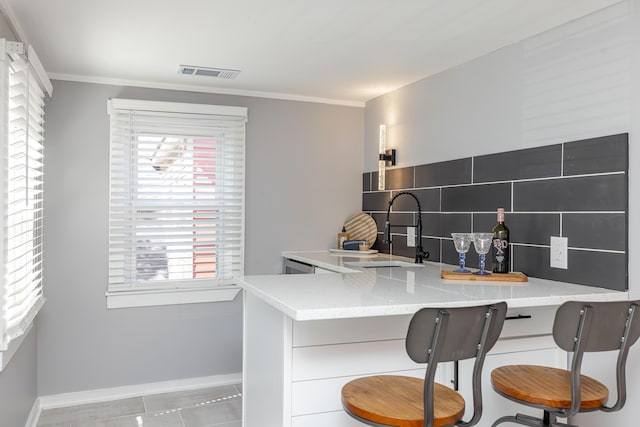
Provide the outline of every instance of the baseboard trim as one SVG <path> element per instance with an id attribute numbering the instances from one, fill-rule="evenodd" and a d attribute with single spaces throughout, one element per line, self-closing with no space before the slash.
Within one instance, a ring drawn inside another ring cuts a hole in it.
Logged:
<path id="1" fill-rule="evenodd" d="M 24 427 L 36 427 L 40 417 L 42 411 L 42 407 L 41 403 L 40 398 L 37 398 L 34 403 L 32 407 Z"/>
<path id="2" fill-rule="evenodd" d="M 235 384 L 242 383 L 242 373 L 231 374 L 192 378 L 151 383 L 125 386 L 59 394 L 39 397 L 34 405 L 39 404 L 37 411 L 38 418 L 42 410 L 56 408 L 121 399 L 146 395 L 192 390 L 195 389 Z M 26 427 L 35 427 L 35 423 L 26 425 Z"/>

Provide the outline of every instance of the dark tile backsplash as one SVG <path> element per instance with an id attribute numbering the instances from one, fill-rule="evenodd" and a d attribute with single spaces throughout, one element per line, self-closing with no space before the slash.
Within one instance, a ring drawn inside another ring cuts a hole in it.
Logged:
<path id="1" fill-rule="evenodd" d="M 560 214 L 534 213 L 529 214 L 521 213 L 509 215 L 509 225 L 512 242 L 525 244 L 550 245 L 550 236 L 560 236 Z M 491 218 L 492 222 L 495 223 L 495 218 Z M 562 236 L 567 236 L 564 232 Z"/>
<path id="2" fill-rule="evenodd" d="M 389 200 L 390 200 L 391 196 L 390 192 L 384 191 L 382 192 L 373 192 L 363 193 L 363 201 L 362 210 L 366 212 L 379 211 L 383 211 L 386 213 Z"/>
<path id="3" fill-rule="evenodd" d="M 362 185 L 363 187 L 363 191 L 366 192 L 376 189 L 377 188 L 372 187 L 372 174 L 368 173 L 369 174 L 363 174 L 363 181 Z M 377 182 L 376 180 L 376 184 L 377 186 Z"/>
<path id="4" fill-rule="evenodd" d="M 467 213 L 430 213 L 426 214 L 423 214 L 423 227 L 426 231 L 430 226 L 426 225 L 433 222 L 434 233 L 425 233 L 425 234 L 439 237 L 450 237 L 452 232 L 471 232 L 472 222 L 472 215 Z"/>
<path id="5" fill-rule="evenodd" d="M 414 167 L 408 167 L 406 168 L 390 169 L 386 171 L 385 181 L 386 183 L 386 189 L 392 190 L 397 189 L 414 188 Z M 376 181 L 377 184 L 377 178 Z"/>
<path id="6" fill-rule="evenodd" d="M 440 212 L 441 189 L 437 188 L 432 188 L 430 189 L 422 189 L 410 190 L 419 200 L 423 212 L 431 211 Z M 416 202 L 411 196 L 399 196 L 394 203 L 393 207 L 395 211 L 416 211 Z M 391 196 L 395 196 L 399 192 L 393 191 Z"/>
<path id="7" fill-rule="evenodd" d="M 450 237 L 451 232 L 489 231 L 496 221 L 496 208 L 505 207 L 506 222 L 510 229 L 512 270 L 525 272 L 528 276 L 620 290 L 628 290 L 628 134 L 620 134 L 566 143 L 429 164 L 386 170 L 386 191 L 377 191 L 378 172 L 364 173 L 363 178 L 363 211 L 370 213 L 376 221 L 379 234 L 375 249 L 409 257 L 414 257 L 415 248 L 406 246 L 406 231 L 401 227 L 393 228 L 392 246 L 380 244 L 389 200 L 400 191 L 411 191 L 419 198 L 423 212 L 423 245 L 430 253 L 429 260 L 456 265 L 458 257 Z M 568 237 L 568 269 L 550 268 L 550 236 Z M 414 221 L 416 206 L 413 199 L 407 196 L 398 198 L 392 209 L 391 224 L 410 224 Z M 477 257 L 472 249 L 466 263 L 477 268 Z"/>
<path id="8" fill-rule="evenodd" d="M 607 288 L 617 290 L 627 290 L 626 253 L 621 253 L 577 250 L 568 249 L 568 264 L 571 268 L 566 270 L 549 267 L 549 248 L 526 246 L 513 246 L 514 270 L 525 272 L 529 271 L 528 275 L 541 278 Z"/>
<path id="9" fill-rule="evenodd" d="M 471 183 L 472 159 L 470 158 L 456 160 L 422 165 L 415 167 L 415 188 L 462 184 Z"/>
<path id="10" fill-rule="evenodd" d="M 484 184 L 442 188 L 441 210 L 445 212 L 461 212 L 484 211 L 491 211 L 495 210 L 497 206 L 510 210 L 511 190 L 511 183 L 500 183 L 496 184 Z"/>
<path id="11" fill-rule="evenodd" d="M 579 248 L 598 248 L 607 250 L 626 251 L 627 231 L 625 225 L 625 213 L 567 213 L 562 216 L 562 223 L 563 235 L 568 237 L 569 241 L 572 242 L 571 246 Z"/>
<path id="12" fill-rule="evenodd" d="M 562 155 L 562 144 L 548 146 L 514 151 L 476 157 L 473 159 L 474 183 L 498 181 L 508 181 L 516 179 L 525 179 L 542 178 L 552 176 L 559 176 L 561 171 Z"/>
<path id="13" fill-rule="evenodd" d="M 533 211 L 537 212 L 554 211 L 625 211 L 627 204 L 627 191 L 626 186 L 627 176 L 625 172 L 613 175 L 602 175 L 573 177 L 532 181 L 514 182 L 513 210 L 518 211 Z"/>
<path id="14" fill-rule="evenodd" d="M 628 169 L 628 134 L 619 134 L 610 136 L 580 141 L 564 144 L 564 176 L 574 175 L 624 171 Z"/>

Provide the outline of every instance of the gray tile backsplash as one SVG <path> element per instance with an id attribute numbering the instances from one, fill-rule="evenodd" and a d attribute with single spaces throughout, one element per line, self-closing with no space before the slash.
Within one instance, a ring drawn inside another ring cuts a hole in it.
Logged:
<path id="1" fill-rule="evenodd" d="M 368 191 L 374 190 L 376 189 L 372 187 L 372 174 L 368 173 L 370 174 L 363 174 L 363 181 L 362 185 L 363 187 L 363 191 L 367 192 Z"/>
<path id="2" fill-rule="evenodd" d="M 386 191 L 380 192 L 367 192 L 363 193 L 363 205 L 362 210 L 366 212 L 378 211 L 382 211 L 386 213 L 387 209 L 388 203 L 391 197 L 391 193 Z"/>
<path id="3" fill-rule="evenodd" d="M 461 159 L 417 166 L 415 168 L 415 188 L 462 184 L 471 183 L 472 162 L 470 158 Z"/>
<path id="4" fill-rule="evenodd" d="M 441 203 L 442 211 L 448 212 L 494 211 L 498 207 L 503 207 L 507 210 L 510 210 L 511 200 L 511 183 L 498 183 L 496 184 L 483 184 L 454 187 L 442 188 L 442 198 Z"/>
<path id="5" fill-rule="evenodd" d="M 626 172 L 613 175 L 602 175 L 573 177 L 533 181 L 515 182 L 514 187 L 513 207 L 514 211 L 534 211 L 538 212 L 551 211 L 624 211 L 627 205 Z"/>
<path id="6" fill-rule="evenodd" d="M 385 178 L 386 184 L 386 188 L 392 190 L 396 189 L 413 188 L 414 186 L 414 169 L 415 168 L 411 167 L 404 168 L 392 169 L 387 170 Z"/>
<path id="7" fill-rule="evenodd" d="M 389 199 L 399 191 L 412 191 L 420 200 L 423 211 L 423 245 L 430 254 L 429 260 L 456 265 L 458 257 L 450 237 L 450 232 L 489 231 L 495 223 L 495 210 L 504 206 L 512 244 L 512 270 L 523 272 L 529 276 L 621 290 L 628 290 L 628 243 L 627 239 L 628 193 L 628 134 L 619 134 L 540 147 L 429 164 L 387 170 L 387 186 L 385 191 L 377 191 L 377 172 L 365 173 L 363 177 L 363 210 L 373 216 L 378 226 L 379 238 L 375 248 L 384 252 L 413 257 L 415 249 L 406 245 L 405 229 L 395 227 L 392 246 L 380 244 Z M 568 270 L 550 268 L 550 236 L 564 236 L 568 238 Z M 393 207 L 391 224 L 411 224 L 416 209 L 414 201 L 408 197 L 398 199 Z M 472 254 L 467 257 L 467 265 L 477 268 L 477 257 Z"/>
<path id="8" fill-rule="evenodd" d="M 578 250 L 568 249 L 568 264 L 570 268 L 566 270 L 549 267 L 549 248 L 526 246 L 513 246 L 514 269 L 525 272 L 526 271 L 535 272 L 535 276 L 530 273 L 528 275 L 541 278 L 607 288 L 617 290 L 628 290 L 627 282 L 626 254 L 622 253 Z"/>
<path id="9" fill-rule="evenodd" d="M 441 189 L 437 188 L 432 188 L 430 189 L 422 189 L 410 190 L 419 200 L 423 212 L 433 211 L 440 212 Z M 413 198 L 406 196 L 400 196 L 394 203 L 393 210 L 400 211 L 416 211 L 416 204 Z M 392 195 L 394 196 L 399 193 L 393 190 Z"/>
<path id="10" fill-rule="evenodd" d="M 628 169 L 628 134 L 618 134 L 604 137 L 585 140 L 564 144 L 564 176 L 587 174 L 621 171 Z"/>
<path id="11" fill-rule="evenodd" d="M 440 237 L 451 237 L 451 233 L 456 232 L 471 232 L 472 222 L 472 215 L 467 213 L 445 213 L 435 214 L 430 214 L 431 218 L 423 218 L 423 223 L 432 221 L 436 222 L 437 230 L 433 235 Z"/>
<path id="12" fill-rule="evenodd" d="M 607 250 L 626 251 L 627 236 L 625 224 L 626 217 L 624 213 L 567 213 L 562 215 L 562 223 L 563 235 L 567 236 L 573 247 L 582 248 L 598 248 Z"/>
<path id="13" fill-rule="evenodd" d="M 512 243 L 546 245 L 550 244 L 549 236 L 560 236 L 560 219 L 561 215 L 554 213 L 550 214 L 544 213 L 516 213 L 509 215 L 509 225 Z M 488 227 L 492 227 L 496 220 L 494 215 L 490 215 Z M 564 232 L 562 236 L 567 236 Z"/>
<path id="14" fill-rule="evenodd" d="M 518 179 L 527 179 L 540 178 L 552 176 L 559 176 L 561 171 L 562 155 L 562 144 L 495 154 L 476 157 L 473 160 L 474 183 L 501 181 L 508 181 Z"/>

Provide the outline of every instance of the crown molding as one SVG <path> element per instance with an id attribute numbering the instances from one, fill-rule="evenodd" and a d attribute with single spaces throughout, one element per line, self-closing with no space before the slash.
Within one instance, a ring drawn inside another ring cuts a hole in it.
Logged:
<path id="1" fill-rule="evenodd" d="M 12 9 L 6 0 L 0 0 L 0 12 L 6 19 L 12 31 L 19 41 L 23 42 L 28 44 L 28 38 L 16 16 Z"/>
<path id="2" fill-rule="evenodd" d="M 252 97 L 307 102 L 365 108 L 365 103 L 361 101 L 332 99 L 273 92 L 267 92 L 237 89 L 211 87 L 148 81 L 89 76 L 59 73 L 49 73 L 50 79 L 55 80 L 69 81 L 87 83 L 137 87 L 181 91 L 229 95 Z"/>

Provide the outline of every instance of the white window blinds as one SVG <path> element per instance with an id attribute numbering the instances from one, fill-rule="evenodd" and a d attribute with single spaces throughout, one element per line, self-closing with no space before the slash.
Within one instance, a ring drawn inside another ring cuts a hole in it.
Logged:
<path id="1" fill-rule="evenodd" d="M 39 80 L 31 65 L 21 53 L 23 44 L 2 41 L 2 109 L 3 125 L 1 142 L 4 161 L 0 163 L 0 179 L 3 203 L 3 224 L 0 241 L 3 260 L 1 264 L 2 272 L 0 330 L 0 351 L 6 351 L 13 340 L 23 335 L 30 327 L 34 318 L 44 303 L 42 270 L 43 232 L 43 193 L 44 93 L 39 84 Z"/>
<path id="2" fill-rule="evenodd" d="M 246 108 L 112 99 L 109 106 L 111 127 L 110 164 L 109 275 L 109 292 L 130 291 L 165 291 L 169 289 L 193 289 L 231 284 L 233 274 L 242 272 L 244 267 L 244 212 L 245 132 Z"/>

